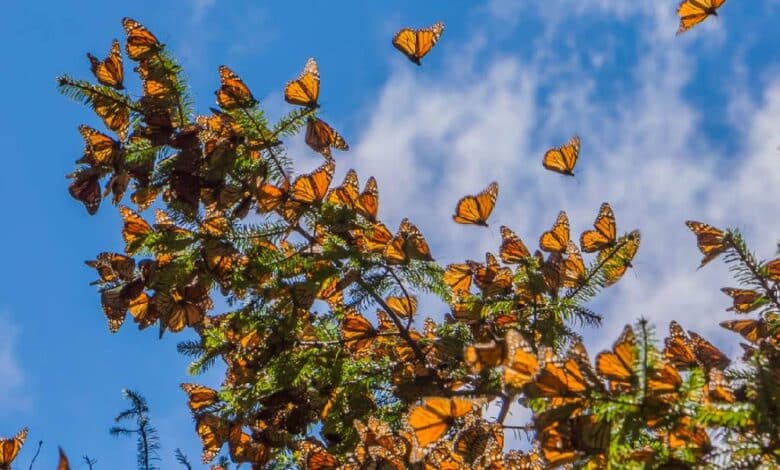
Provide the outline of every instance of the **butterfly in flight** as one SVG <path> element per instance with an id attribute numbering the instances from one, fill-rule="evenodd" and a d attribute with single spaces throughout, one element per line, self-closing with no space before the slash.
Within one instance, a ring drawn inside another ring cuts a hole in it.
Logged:
<path id="1" fill-rule="evenodd" d="M 580 140 L 578 136 L 573 136 L 567 143 L 560 147 L 550 149 L 544 154 L 543 161 L 543 168 L 569 176 L 574 176 L 573 170 L 576 164 L 580 150 Z"/>
<path id="2" fill-rule="evenodd" d="M 718 16 L 717 11 L 725 2 L 725 0 L 684 0 L 678 5 L 677 13 L 680 19 L 680 24 L 677 33 L 678 35 L 683 33 L 705 20 L 710 16 Z"/>
<path id="3" fill-rule="evenodd" d="M 319 107 L 318 100 L 319 95 L 320 77 L 318 65 L 314 58 L 309 58 L 305 65 L 303 72 L 294 80 L 288 82 L 285 87 L 284 94 L 285 101 L 291 104 L 303 106 L 314 109 Z"/>
<path id="4" fill-rule="evenodd" d="M 404 54 L 410 60 L 416 64 L 421 66 L 421 60 L 433 47 L 436 44 L 445 28 L 443 23 L 439 22 L 427 28 L 415 30 L 408 28 L 403 28 L 395 35 L 392 41 L 393 46 Z"/>
<path id="5" fill-rule="evenodd" d="M 487 220 L 492 212 L 495 205 L 498 193 L 498 185 L 495 181 L 488 185 L 486 189 L 474 196 L 471 195 L 465 196 L 458 201 L 453 219 L 456 223 L 465 224 L 472 224 L 487 227 Z"/>

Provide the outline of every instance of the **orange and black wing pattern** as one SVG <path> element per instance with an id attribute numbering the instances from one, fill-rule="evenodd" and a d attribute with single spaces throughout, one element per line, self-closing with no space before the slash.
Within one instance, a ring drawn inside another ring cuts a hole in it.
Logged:
<path id="1" fill-rule="evenodd" d="M 550 231 L 544 232 L 540 238 L 540 248 L 546 252 L 563 254 L 567 249 L 570 239 L 570 228 L 568 218 L 565 212 L 561 211 L 558 216 L 554 225 Z"/>
<path id="2" fill-rule="evenodd" d="M 488 185 L 486 189 L 474 196 L 470 195 L 462 198 L 458 201 L 453 219 L 456 223 L 465 224 L 472 224 L 488 227 L 487 220 L 492 212 L 495 205 L 498 193 L 498 185 L 495 181 Z"/>
<path id="3" fill-rule="evenodd" d="M 346 314 L 341 322 L 340 333 L 344 343 L 351 352 L 355 354 L 361 353 L 369 349 L 377 336 L 377 331 L 373 326 L 362 314 L 353 311 Z"/>
<path id="4" fill-rule="evenodd" d="M 679 324 L 675 321 L 671 321 L 669 326 L 670 336 L 665 339 L 665 346 L 663 352 L 664 358 L 672 364 L 681 369 L 684 369 L 696 366 L 698 363 L 694 349 L 690 339 Z"/>
<path id="5" fill-rule="evenodd" d="M 115 39 L 112 44 L 112 47 L 107 57 L 103 61 L 88 53 L 87 57 L 91 65 L 91 70 L 99 83 L 119 90 L 123 89 L 123 81 L 124 75 L 121 51 L 119 41 Z"/>
<path id="6" fill-rule="evenodd" d="M 594 223 L 594 230 L 589 230 L 582 233 L 580 240 L 580 245 L 583 252 L 590 253 L 602 250 L 615 244 L 616 240 L 616 226 L 614 214 L 609 204 L 605 202 L 601 206 L 597 217 Z"/>
<path id="7" fill-rule="evenodd" d="M 720 290 L 733 299 L 733 306 L 726 310 L 738 313 L 747 313 L 759 307 L 766 299 L 759 293 L 753 290 L 746 289 L 732 288 L 725 287 Z"/>
<path id="8" fill-rule="evenodd" d="M 324 121 L 318 118 L 308 118 L 305 140 L 306 144 L 316 152 L 320 153 L 328 158 L 332 157 L 331 148 L 346 151 L 350 149 L 344 138 L 328 124 Z"/>
<path id="9" fill-rule="evenodd" d="M 416 30 L 408 28 L 401 29 L 394 37 L 392 41 L 393 46 L 404 54 L 410 60 L 416 64 L 421 66 L 421 60 L 433 47 L 438 41 L 444 29 L 444 24 L 439 22 L 427 28 Z"/>
<path id="10" fill-rule="evenodd" d="M 299 176 L 293 183 L 291 200 L 300 203 L 309 204 L 322 201 L 328 191 L 333 175 L 335 167 L 335 163 L 332 160 L 328 161 L 311 173 Z"/>
<path id="11" fill-rule="evenodd" d="M 636 349 L 636 340 L 635 335 L 630 326 L 626 326 L 621 336 L 613 346 L 612 351 L 605 351 L 600 353 L 596 358 L 596 370 L 601 376 L 610 381 L 610 388 L 613 390 L 630 389 L 634 383 L 634 378 L 635 374 L 633 369 Z"/>
<path id="12" fill-rule="evenodd" d="M 726 0 L 684 0 L 678 5 L 677 14 L 680 19 L 679 28 L 677 32 L 678 35 L 683 33 L 705 20 L 710 16 L 717 16 L 717 10 L 724 4 Z"/>
<path id="13" fill-rule="evenodd" d="M 697 246 L 704 256 L 701 262 L 700 268 L 721 254 L 729 247 L 726 233 L 710 225 L 695 221 L 687 221 L 686 224 L 691 231 L 697 236 Z"/>
<path id="14" fill-rule="evenodd" d="M 133 60 L 139 61 L 148 58 L 157 53 L 162 46 L 154 35 L 145 27 L 136 21 L 130 18 L 123 18 L 123 26 L 126 32 L 127 38 L 126 50 L 129 57 Z"/>
<path id="15" fill-rule="evenodd" d="M 219 67 L 220 87 L 216 92 L 217 102 L 221 108 L 228 110 L 240 108 L 250 108 L 257 103 L 250 90 L 238 76 L 231 69 L 223 65 Z"/>
<path id="16" fill-rule="evenodd" d="M 319 107 L 318 100 L 319 95 L 320 79 L 318 64 L 314 58 L 309 58 L 305 65 L 303 72 L 294 80 L 287 83 L 284 90 L 284 99 L 289 103 L 314 109 Z"/>
<path id="17" fill-rule="evenodd" d="M 217 403 L 219 399 L 217 391 L 208 387 L 201 385 L 189 383 L 185 383 L 181 385 L 181 387 L 188 397 L 188 405 L 191 411 L 196 412 L 212 406 Z"/>
<path id="18" fill-rule="evenodd" d="M 516 264 L 522 262 L 526 257 L 530 256 L 530 252 L 523 242 L 512 230 L 505 226 L 501 226 L 500 228 L 502 239 L 502 243 L 499 250 L 499 254 L 503 262 L 510 264 Z"/>
<path id="19" fill-rule="evenodd" d="M 455 419 L 463 417 L 471 413 L 474 407 L 474 403 L 468 399 L 456 398 L 429 397 L 423 399 L 422 404 L 412 407 L 407 417 L 407 423 L 420 447 L 425 447 L 439 440 L 449 429 Z"/>
<path id="20" fill-rule="evenodd" d="M 543 161 L 544 168 L 559 173 L 570 176 L 575 176 L 573 171 L 578 159 L 580 150 L 580 138 L 574 135 L 567 143 L 560 147 L 550 149 L 544 154 Z"/>
<path id="21" fill-rule="evenodd" d="M 28 433 L 28 428 L 23 428 L 14 436 L 8 439 L 0 438 L 0 468 L 10 468 L 11 464 L 17 456 L 25 441 Z"/>
<path id="22" fill-rule="evenodd" d="M 126 246 L 125 251 L 130 255 L 136 253 L 148 235 L 153 232 L 152 227 L 136 212 L 124 206 L 120 206 L 119 211 L 124 223 L 122 233 Z"/>
<path id="23" fill-rule="evenodd" d="M 356 199 L 355 206 L 356 211 L 374 223 L 377 219 L 379 204 L 379 197 L 376 179 L 372 176 L 368 180 L 363 190 Z"/>

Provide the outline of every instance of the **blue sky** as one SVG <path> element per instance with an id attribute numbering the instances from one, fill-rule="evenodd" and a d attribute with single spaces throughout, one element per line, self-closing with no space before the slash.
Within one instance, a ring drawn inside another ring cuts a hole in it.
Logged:
<path id="1" fill-rule="evenodd" d="M 28 442 L 16 463 L 26 469 L 39 439 L 45 444 L 35 468 L 54 468 L 57 444 L 65 447 L 77 469 L 79 456 L 86 454 L 99 460 L 99 468 L 133 469 L 133 443 L 108 436 L 112 417 L 125 406 L 119 392 L 125 387 L 140 390 L 151 402 L 153 419 L 163 435 L 163 468 L 174 468 L 171 454 L 179 446 L 197 462 L 199 446 L 178 384 L 187 380 L 216 384 L 218 372 L 196 379 L 186 376 L 186 358 L 176 355 L 175 344 L 186 336 L 167 335 L 161 342 L 153 331 L 138 332 L 129 324 L 114 336 L 108 333 L 95 290 L 88 285 L 96 275 L 82 263 L 100 251 L 121 250 L 118 215 L 106 204 L 94 218 L 67 195 L 66 175 L 83 148 L 76 128 L 81 122 L 100 127 L 88 110 L 57 94 L 55 76 L 89 77 L 86 51 L 103 57 L 114 37 L 123 38 L 120 19 L 128 15 L 147 25 L 182 61 L 200 112 L 212 105 L 218 65 L 225 64 L 237 71 L 273 116 L 287 109 L 281 98 L 282 85 L 297 74 L 308 56 L 316 56 L 321 68 L 323 116 L 346 137 L 353 151 L 337 155 L 339 175 L 354 166 L 364 180 L 372 173 L 379 180 L 382 218 L 394 226 L 406 214 L 422 228 L 440 262 L 481 258 L 483 251 L 498 249 L 498 225 L 508 224 L 530 243 L 553 222 L 558 210 L 567 209 L 575 232 L 588 228 L 603 200 L 613 204 L 621 232 L 639 227 L 644 237 L 634 272 L 593 306 L 605 314 L 604 330 L 584 332 L 593 352 L 610 344 L 625 323 L 644 315 L 657 322 L 661 334 L 672 317 L 705 334 L 728 352 L 738 349 L 736 337 L 718 331 L 715 320 L 727 319 L 727 299 L 716 291 L 729 283 L 725 268 L 713 265 L 697 272 L 699 254 L 682 221 L 691 218 L 742 229 L 761 256 L 772 257 L 780 231 L 776 202 L 780 193 L 780 66 L 775 45 L 780 43 L 780 1 L 726 2 L 720 17 L 676 38 L 675 1 L 637 2 L 606 0 L 383 2 L 275 2 L 182 0 L 175 2 L 8 2 L 0 19 L 6 37 L 0 79 L 6 105 L 0 117 L 0 146 L 5 164 L 0 181 L 6 221 L 0 235 L 4 265 L 0 287 L 0 436 L 12 435 L 23 425 L 31 427 Z M 451 209 L 461 195 L 478 191 L 495 178 L 502 188 L 490 231 L 450 224 Z M 402 26 L 424 26 L 439 20 L 447 24 L 441 42 L 418 69 L 389 46 L 393 33 Z M 577 180 L 562 179 L 541 169 L 542 151 L 576 133 L 584 139 Z M 289 142 L 291 153 L 305 168 L 318 162 L 298 138 Z M 430 301 L 431 313 L 444 308 Z"/>

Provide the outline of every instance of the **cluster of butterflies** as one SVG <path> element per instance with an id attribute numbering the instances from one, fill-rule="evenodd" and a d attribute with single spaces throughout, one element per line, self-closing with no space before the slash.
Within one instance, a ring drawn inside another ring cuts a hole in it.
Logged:
<path id="1" fill-rule="evenodd" d="M 743 316 L 756 311 L 760 312 L 756 318 L 722 321 L 719 326 L 737 333 L 748 343 L 741 343 L 744 353 L 743 359 L 748 360 L 759 350 L 766 352 L 773 353 L 780 344 L 780 312 L 776 312 L 777 304 L 776 293 L 780 284 L 780 258 L 774 258 L 756 267 L 760 277 L 759 282 L 763 289 L 751 288 L 725 287 L 720 290 L 732 299 L 732 306 L 727 310 Z M 699 267 L 702 267 L 722 254 L 737 248 L 732 234 L 705 223 L 687 220 L 686 225 L 696 236 L 698 248 L 704 256 Z"/>
<path id="2" fill-rule="evenodd" d="M 540 236 L 538 249 L 533 255 L 522 240 L 509 227 L 501 226 L 502 243 L 499 249 L 499 257 L 505 264 L 518 266 L 515 273 L 508 267 L 502 267 L 493 253 L 487 253 L 485 263 L 470 261 L 448 265 L 443 279 L 453 293 L 453 310 L 456 318 L 472 322 L 479 319 L 479 314 L 468 307 L 464 310 L 463 299 L 472 296 L 471 286 L 476 285 L 484 299 L 513 296 L 522 313 L 526 307 L 542 303 L 544 294 L 557 298 L 560 289 L 579 290 L 596 278 L 600 279 L 604 286 L 612 285 L 620 279 L 629 267 L 639 248 L 640 234 L 635 230 L 619 238 L 613 211 L 608 203 L 603 203 L 595 220 L 593 229 L 584 231 L 580 237 L 580 247 L 570 239 L 570 227 L 566 212 L 560 212 L 553 227 Z M 475 196 L 466 196 L 459 201 L 453 219 L 459 223 L 485 225 L 495 203 L 498 187 L 492 182 L 486 190 Z M 598 253 L 595 266 L 588 270 L 581 253 Z M 500 324 L 519 322 L 522 318 L 515 312 L 498 320 Z M 548 253 L 547 259 L 543 257 L 542 252 Z M 536 277 L 542 282 L 534 282 Z"/>

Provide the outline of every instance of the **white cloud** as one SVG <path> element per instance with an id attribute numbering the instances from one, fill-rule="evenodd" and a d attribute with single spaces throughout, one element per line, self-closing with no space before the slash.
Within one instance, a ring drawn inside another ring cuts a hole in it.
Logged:
<path id="1" fill-rule="evenodd" d="M 683 221 L 696 218 L 722 227 L 740 227 L 758 252 L 772 257 L 780 228 L 780 221 L 775 217 L 780 175 L 777 130 L 780 126 L 780 83 L 769 87 L 758 104 L 734 91 L 728 110 L 740 114 L 736 155 L 720 154 L 717 142 L 700 130 L 702 115 L 684 96 L 695 72 L 695 62 L 688 60 L 690 49 L 700 46 L 693 34 L 714 35 L 721 41 L 726 34 L 718 24 L 676 39 L 674 12 L 655 4 L 627 11 L 624 2 L 594 1 L 595 10 L 576 7 L 570 15 L 594 14 L 609 15 L 612 21 L 642 15 L 637 61 L 623 75 L 630 77 L 625 89 L 606 97 L 595 92 L 596 86 L 615 77 L 594 74 L 591 66 L 539 42 L 531 57 L 502 56 L 476 67 L 472 58 L 485 50 L 472 44 L 454 45 L 461 55 L 445 58 L 448 68 L 440 73 L 400 66 L 388 79 L 361 134 L 353 142 L 354 165 L 364 180 L 373 173 L 380 183 L 382 218 L 391 226 L 407 215 L 421 227 L 441 263 L 481 258 L 485 250 L 496 250 L 501 240 L 496 227 L 509 224 L 531 245 L 542 231 L 548 229 L 560 208 L 568 211 L 575 234 L 590 226 L 601 202 L 608 200 L 616 211 L 620 231 L 640 228 L 643 242 L 632 274 L 605 292 L 595 306 L 606 316 L 603 329 L 583 331 L 594 352 L 610 345 L 624 325 L 642 316 L 652 319 L 663 337 L 669 320 L 676 319 L 728 350 L 737 350 L 737 337 L 719 328 L 716 321 L 729 318 L 726 299 L 717 288 L 734 283 L 721 263 L 716 262 L 697 272 L 700 255 Z M 490 230 L 454 225 L 449 217 L 459 196 L 478 191 L 494 179 L 502 186 Z M 545 148 L 562 143 L 572 133 L 580 133 L 584 143 L 575 181 L 542 170 L 540 161 Z M 475 43 L 485 36 L 477 30 Z"/>
<path id="2" fill-rule="evenodd" d="M 30 407 L 29 399 L 21 393 L 25 381 L 24 374 L 15 355 L 16 343 L 18 332 L 16 325 L 5 315 L 0 312 L 0 377 L 3 377 L 0 381 L 0 416 L 11 412 L 15 412 Z"/>

